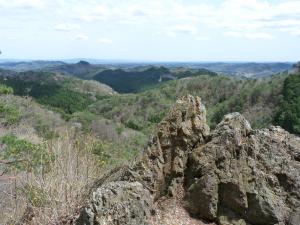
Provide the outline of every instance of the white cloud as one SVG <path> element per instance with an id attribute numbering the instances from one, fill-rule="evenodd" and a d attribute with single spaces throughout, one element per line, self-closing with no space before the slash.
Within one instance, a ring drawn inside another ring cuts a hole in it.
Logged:
<path id="1" fill-rule="evenodd" d="M 177 24 L 179 25 L 175 25 L 173 29 L 172 28 L 173 32 L 177 33 L 188 34 L 197 34 L 198 30 L 197 26 L 192 24 Z"/>
<path id="2" fill-rule="evenodd" d="M 44 7 L 44 2 L 41 0 L 0 0 L 0 8 L 8 8 L 25 9 L 40 9 Z"/>
<path id="3" fill-rule="evenodd" d="M 196 36 L 194 39 L 197 41 L 206 41 L 210 39 L 208 36 Z"/>
<path id="4" fill-rule="evenodd" d="M 291 30 L 300 29 L 300 1 L 282 1 L 278 3 L 271 3 L 270 1 L 260 0 L 228 0 L 223 2 L 220 6 L 216 8 L 216 15 L 209 19 L 208 23 L 217 28 L 224 28 L 226 36 L 229 36 L 252 39 L 270 39 L 279 32 L 287 32 L 287 34 L 294 35 L 294 32 L 290 32 Z M 293 20 L 293 15 L 297 15 Z"/>
<path id="5" fill-rule="evenodd" d="M 87 40 L 90 38 L 85 34 L 78 34 L 73 38 L 76 40 Z"/>
<path id="6" fill-rule="evenodd" d="M 62 23 L 63 24 L 58 24 L 54 26 L 54 29 L 57 31 L 62 31 L 67 32 L 79 29 L 80 27 L 80 26 L 76 24 Z"/>
<path id="7" fill-rule="evenodd" d="M 112 44 L 113 42 L 113 40 L 109 38 L 103 37 L 104 38 L 99 38 L 98 41 L 99 43 L 104 44 Z"/>
<path id="8" fill-rule="evenodd" d="M 30 21 L 37 24 L 39 18 L 47 24 L 39 27 L 45 27 L 49 24 L 56 25 L 52 28 L 57 31 L 69 32 L 80 29 L 86 25 L 91 26 L 107 27 L 107 29 L 117 31 L 112 33 L 124 32 L 125 29 L 132 33 L 137 32 L 149 32 L 149 35 L 154 34 L 164 35 L 171 38 L 175 38 L 181 35 L 190 36 L 193 40 L 202 39 L 208 39 L 213 35 L 221 35 L 238 38 L 253 39 L 270 39 L 283 33 L 289 35 L 300 36 L 300 0 L 279 0 L 275 1 L 265 0 L 246 0 L 200 1 L 164 0 L 134 0 L 118 1 L 118 4 L 110 0 L 100 0 L 102 1 L 88 0 L 79 2 L 74 0 L 65 1 L 57 0 L 0 0 L 0 12 L 3 17 L 15 24 L 19 23 L 16 27 L 23 27 L 19 24 L 26 22 L 26 26 L 31 26 Z M 98 41 L 101 43 L 111 44 L 113 40 L 105 38 Z M 20 13 L 21 17 L 17 19 L 13 18 L 19 13 L 18 8 L 26 11 L 25 15 Z M 102 35 L 95 29 L 95 36 Z M 35 9 L 47 9 L 40 12 L 36 11 Z M 34 9 L 34 14 L 28 9 Z"/>
<path id="9" fill-rule="evenodd" d="M 270 38 L 277 32 L 287 32 L 291 35 L 296 34 L 295 30 L 300 29 L 300 1 L 296 1 L 290 0 L 274 2 L 263 0 L 223 0 L 220 4 L 210 2 L 204 3 L 199 3 L 199 1 L 159 0 L 148 1 L 144 0 L 137 1 L 133 0 L 123 1 L 118 4 L 114 4 L 110 1 L 104 0 L 99 4 L 96 2 L 91 3 L 89 8 L 86 3 L 84 7 L 77 6 L 75 12 L 74 16 L 84 22 L 92 22 L 101 21 L 108 22 L 112 24 L 119 24 L 131 26 L 147 26 L 155 27 L 157 32 L 165 33 L 168 36 L 173 37 L 179 34 L 184 34 L 194 36 L 199 36 L 203 28 L 214 29 L 220 30 L 220 33 L 228 33 L 233 32 L 240 33 L 246 31 L 246 35 L 238 35 L 241 37 L 253 39 L 258 38 L 266 39 Z"/>
<path id="10" fill-rule="evenodd" d="M 251 32 L 253 33 L 248 32 L 244 32 L 228 31 L 230 32 L 225 32 L 224 35 L 230 37 L 236 38 L 253 39 L 274 39 L 274 36 L 271 35 L 267 33 L 257 33 Z"/>

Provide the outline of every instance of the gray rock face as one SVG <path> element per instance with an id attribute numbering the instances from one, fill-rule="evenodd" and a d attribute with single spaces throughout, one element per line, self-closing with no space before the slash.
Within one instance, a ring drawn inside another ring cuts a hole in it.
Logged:
<path id="1" fill-rule="evenodd" d="M 186 171 L 188 179 L 185 203 L 190 212 L 208 220 L 217 221 L 221 224 L 247 224 L 263 225 L 288 224 L 288 221 L 294 221 L 295 214 L 300 205 L 300 162 L 295 160 L 295 151 L 299 151 L 300 147 L 300 140 L 278 127 L 273 127 L 254 132 L 244 117 L 236 113 L 225 116 L 224 119 L 211 134 L 212 140 L 206 144 L 195 149 L 189 158 L 189 166 Z M 290 140 L 293 140 L 294 147 L 291 146 Z"/>
<path id="2" fill-rule="evenodd" d="M 206 112 L 200 98 L 188 96 L 178 100 L 164 121 L 160 123 L 156 133 L 143 153 L 129 166 L 117 169 L 101 179 L 91 191 L 91 195 L 77 222 L 78 225 L 107 224 L 150 224 L 151 212 L 155 212 L 154 204 L 159 198 L 177 195 L 181 186 L 184 190 L 182 203 L 188 212 L 196 217 L 224 225 L 285 225 L 299 225 L 300 199 L 300 139 L 278 127 L 272 127 L 260 130 L 253 130 L 247 120 L 237 112 L 225 116 L 222 122 L 210 133 L 206 121 Z"/>
<path id="3" fill-rule="evenodd" d="M 142 185 L 137 182 L 132 182 L 120 181 L 118 182 L 111 182 L 100 187 L 93 192 L 91 197 L 90 204 L 85 208 L 85 212 L 78 222 L 76 223 L 81 224 L 89 225 L 96 224 L 106 225 L 113 224 L 124 224 L 141 225 L 148 224 L 147 219 L 150 215 L 150 210 L 152 207 L 152 197 L 147 189 L 144 189 Z"/>

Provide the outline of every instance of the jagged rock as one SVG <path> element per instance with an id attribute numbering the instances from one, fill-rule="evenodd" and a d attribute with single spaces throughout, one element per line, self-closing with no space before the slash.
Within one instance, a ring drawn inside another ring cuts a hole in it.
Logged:
<path id="1" fill-rule="evenodd" d="M 300 164 L 299 160 L 300 144 L 300 139 L 278 127 L 272 127 L 260 130 L 253 130 L 247 120 L 237 112 L 225 116 L 223 120 L 211 134 L 207 125 L 205 108 L 198 97 L 187 96 L 178 100 L 164 121 L 160 123 L 156 133 L 143 153 L 130 165 L 113 171 L 99 180 L 91 191 L 91 195 L 76 224 L 150 224 L 151 212 L 155 211 L 154 202 L 163 197 L 176 196 L 183 187 L 184 196 L 182 203 L 191 215 L 223 225 L 299 225 L 300 197 Z"/>
<path id="2" fill-rule="evenodd" d="M 132 182 L 120 181 L 118 182 L 112 182 L 105 184 L 92 193 L 91 201 L 89 205 L 85 208 L 85 214 L 80 219 L 77 223 L 86 225 L 99 224 L 107 225 L 110 224 L 122 224 L 141 225 L 148 224 L 147 218 L 149 218 L 153 200 L 148 190 L 143 188 L 141 184 L 137 182 Z"/>
<path id="3" fill-rule="evenodd" d="M 244 117 L 237 113 L 226 115 L 224 119 L 211 134 L 212 140 L 206 144 L 195 149 L 189 158 L 187 172 L 187 190 L 185 200 L 185 204 L 190 212 L 208 220 L 217 221 L 221 224 L 247 224 L 263 225 L 286 224 L 300 204 L 300 163 L 294 160 L 293 153 L 290 147 L 289 140 L 293 140 L 294 150 L 297 139 L 297 145 L 296 149 L 300 149 L 300 143 L 299 139 L 278 127 L 254 131 Z"/>
<path id="4" fill-rule="evenodd" d="M 205 139 L 209 136 L 209 128 L 206 123 L 206 113 L 204 105 L 201 103 L 201 99 L 198 97 L 187 96 L 178 100 L 163 122 L 158 126 L 157 133 L 153 138 L 149 146 L 137 160 L 131 168 L 129 172 L 132 176 L 134 180 L 138 180 L 155 195 L 155 199 L 166 194 L 171 194 L 175 192 L 179 184 L 183 182 L 184 173 L 186 166 L 188 153 L 191 152 L 196 145 L 205 143 Z"/>

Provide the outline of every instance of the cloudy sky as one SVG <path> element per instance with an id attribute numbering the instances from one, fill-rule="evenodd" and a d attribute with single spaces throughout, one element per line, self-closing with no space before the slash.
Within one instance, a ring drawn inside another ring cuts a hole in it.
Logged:
<path id="1" fill-rule="evenodd" d="M 2 52 L 0 58 L 37 59 L 56 59 L 79 58 L 114 59 L 150 61 L 295 61 L 300 59 L 300 0 L 81 0 L 0 0 L 0 48 Z"/>

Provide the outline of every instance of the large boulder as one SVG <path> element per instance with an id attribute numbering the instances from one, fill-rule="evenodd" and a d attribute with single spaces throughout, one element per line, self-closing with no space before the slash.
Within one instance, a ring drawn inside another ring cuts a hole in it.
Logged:
<path id="1" fill-rule="evenodd" d="M 112 182 L 105 184 L 92 193 L 91 199 L 89 204 L 85 208 L 85 212 L 77 223 L 86 225 L 101 224 L 105 225 L 114 224 L 122 224 L 141 225 L 148 224 L 147 218 L 150 217 L 153 200 L 148 190 L 144 188 L 141 184 L 137 182 L 132 182 L 121 181 L 117 182 Z"/>
<path id="2" fill-rule="evenodd" d="M 237 112 L 225 116 L 222 122 L 210 133 L 206 120 L 205 108 L 198 97 L 187 96 L 178 100 L 166 118 L 159 125 L 147 148 L 128 166 L 116 169 L 100 179 L 91 190 L 90 196 L 77 221 L 77 225 L 128 224 L 152 224 L 151 219 L 161 199 L 184 196 L 179 200 L 191 216 L 224 225 L 299 225 L 300 199 L 300 139 L 278 127 L 272 127 L 260 130 L 253 130 L 247 120 Z"/>
<path id="3" fill-rule="evenodd" d="M 218 221 L 219 224 L 244 224 L 263 225 L 286 224 L 295 224 L 296 217 L 299 212 L 300 200 L 300 163 L 296 160 L 300 149 L 300 139 L 290 134 L 279 127 L 270 127 L 269 129 L 257 130 L 252 130 L 249 124 L 243 116 L 237 113 L 226 115 L 223 120 L 211 134 L 211 141 L 206 144 L 195 149 L 189 158 L 189 166 L 186 172 L 187 179 L 186 194 L 184 201 L 187 208 L 190 212 L 200 217 L 213 221 Z"/>

